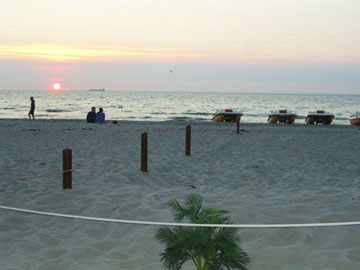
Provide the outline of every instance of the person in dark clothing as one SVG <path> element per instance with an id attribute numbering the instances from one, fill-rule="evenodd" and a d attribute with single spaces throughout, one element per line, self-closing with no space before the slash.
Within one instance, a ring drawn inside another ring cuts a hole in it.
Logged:
<path id="1" fill-rule="evenodd" d="M 30 97 L 31 105 L 31 107 L 29 112 L 28 115 L 30 120 L 31 118 L 32 116 L 32 119 L 35 119 L 34 115 L 35 107 L 35 101 L 33 97 Z"/>
<path id="2" fill-rule="evenodd" d="M 96 108 L 94 107 L 92 107 L 90 112 L 88 112 L 87 116 L 86 120 L 87 118 L 87 123 L 95 123 L 96 117 Z"/>

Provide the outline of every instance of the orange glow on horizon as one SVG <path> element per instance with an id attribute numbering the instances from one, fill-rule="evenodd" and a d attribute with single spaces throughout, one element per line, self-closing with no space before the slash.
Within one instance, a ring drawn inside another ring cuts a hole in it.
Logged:
<path id="1" fill-rule="evenodd" d="M 318 55 L 309 53 L 287 54 L 286 53 L 279 55 L 275 53 L 249 54 L 243 54 L 234 52 L 220 53 L 208 51 L 206 52 L 191 51 L 186 49 L 176 48 L 134 48 L 130 49 L 126 48 L 106 47 L 80 47 L 46 44 L 30 44 L 28 45 L 0 45 L 0 58 L 12 58 L 28 60 L 58 62 L 78 62 L 101 61 L 136 61 L 148 62 L 152 61 L 161 62 L 171 61 L 184 62 L 196 62 L 209 63 L 213 62 L 220 63 L 244 63 L 263 64 L 315 62 L 359 62 L 358 58 L 350 55 L 344 56 L 338 56 Z"/>
<path id="2" fill-rule="evenodd" d="M 0 45 L 0 56 L 14 58 L 26 58 L 36 60 L 43 60 L 63 62 L 82 61 L 86 61 L 109 60 L 121 58 L 156 57 L 168 57 L 175 56 L 178 54 L 140 51 L 133 51 L 125 49 L 121 49 L 101 47 L 90 48 L 45 44 L 31 44 L 29 45 Z"/>

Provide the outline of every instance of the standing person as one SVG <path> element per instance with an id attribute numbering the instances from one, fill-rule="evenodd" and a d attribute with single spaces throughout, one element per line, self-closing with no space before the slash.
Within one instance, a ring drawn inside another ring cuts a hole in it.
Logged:
<path id="1" fill-rule="evenodd" d="M 97 108 L 93 107 L 92 106 L 91 111 L 88 112 L 86 120 L 87 120 L 87 123 L 95 123 L 96 117 L 96 109 Z"/>
<path id="2" fill-rule="evenodd" d="M 103 111 L 103 107 L 102 109 L 100 106 L 99 111 L 96 115 L 96 118 L 95 123 L 106 123 L 105 120 L 105 113 Z"/>
<path id="3" fill-rule="evenodd" d="M 30 120 L 32 115 L 32 119 L 35 119 L 34 115 L 35 107 L 35 101 L 33 97 L 30 97 L 31 105 L 29 113 L 28 114 Z"/>

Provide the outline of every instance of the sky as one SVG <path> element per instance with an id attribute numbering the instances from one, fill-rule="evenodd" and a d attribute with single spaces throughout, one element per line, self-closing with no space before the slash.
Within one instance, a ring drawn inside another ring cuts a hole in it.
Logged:
<path id="1" fill-rule="evenodd" d="M 164 0 L 66 0 L 59 1 L 43 0 L 0 0 L 0 89 L 29 89 L 50 90 L 56 82 L 61 84 L 61 90 L 87 90 L 91 88 L 104 88 L 108 90 L 132 91 L 259 92 L 310 93 L 360 94 L 360 0 L 190 0 L 186 1 Z"/>

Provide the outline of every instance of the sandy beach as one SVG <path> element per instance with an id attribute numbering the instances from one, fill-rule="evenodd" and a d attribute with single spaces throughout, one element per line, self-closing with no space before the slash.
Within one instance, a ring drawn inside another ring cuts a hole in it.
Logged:
<path id="1" fill-rule="evenodd" d="M 203 194 L 204 204 L 227 210 L 236 224 L 308 223 L 360 221 L 360 146 L 359 142 L 360 129 L 352 126 L 241 124 L 241 131 L 239 136 L 231 123 L 186 122 L 137 122 L 121 121 L 115 124 L 96 125 L 77 120 L 4 120 L 0 121 L 1 156 L 0 165 L 0 186 L 0 205 L 57 213 L 106 218 L 167 222 L 175 222 L 167 203 L 171 198 L 183 201 L 190 192 Z M 0 209 L 0 270 L 33 270 L 64 269 L 71 270 L 110 269 L 161 269 L 160 255 L 164 248 L 153 238 L 157 227 L 150 226 L 118 224 L 26 214 Z M 324 228 L 252 229 L 240 229 L 241 246 L 252 259 L 249 270 L 276 269 L 360 269 L 360 226 Z M 39 175 L 62 169 L 62 151 L 65 147 L 73 150 L 73 167 L 92 162 L 73 173 L 73 190 L 62 190 L 62 174 L 39 178 L 12 181 L 13 178 Z M 145 131 L 149 133 L 149 173 L 140 171 L 140 134 Z M 188 123 L 192 125 L 192 156 L 184 156 L 185 127 Z M 190 262 L 183 269 L 195 269 Z"/>

